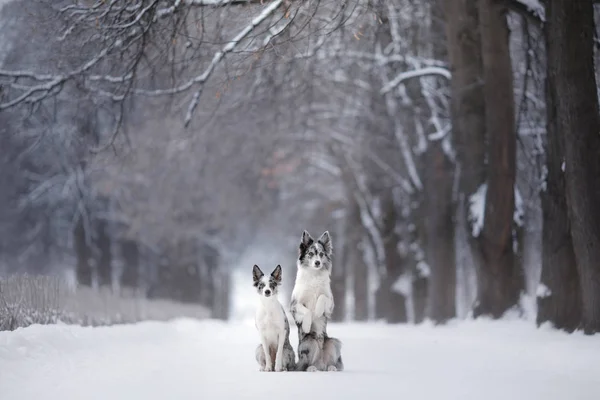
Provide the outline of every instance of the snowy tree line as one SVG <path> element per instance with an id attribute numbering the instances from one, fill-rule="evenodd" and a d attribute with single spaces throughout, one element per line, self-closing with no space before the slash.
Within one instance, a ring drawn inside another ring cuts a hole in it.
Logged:
<path id="1" fill-rule="evenodd" d="M 1 188 L 0 261 L 11 271 L 34 267 L 38 273 L 52 265 L 75 265 L 79 285 L 143 287 L 147 295 L 206 304 L 219 317 L 226 317 L 230 268 L 260 230 L 272 233 L 274 246 L 286 246 L 292 255 L 301 229 L 333 231 L 335 251 L 333 286 L 336 300 L 335 319 L 444 322 L 458 316 L 502 316 L 513 311 L 568 330 L 600 331 L 600 228 L 597 183 L 599 141 L 594 2 L 493 0 L 357 0 L 335 1 L 172 0 L 16 2 L 2 8 L 4 24 L 0 46 L 0 110 L 2 151 Z"/>

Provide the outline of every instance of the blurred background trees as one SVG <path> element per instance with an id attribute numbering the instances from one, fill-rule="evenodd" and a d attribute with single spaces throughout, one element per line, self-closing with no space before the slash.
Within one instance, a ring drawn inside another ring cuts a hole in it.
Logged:
<path id="1" fill-rule="evenodd" d="M 572 8 L 569 1 L 468 0 L 224 1 L 153 0 L 80 2 L 38 0 L 31 2 L 14 0 L 0 9 L 0 271 L 6 275 L 21 272 L 66 274 L 80 285 L 120 292 L 129 287 L 144 297 L 204 305 L 214 318 L 229 318 L 235 285 L 231 277 L 251 253 L 280 253 L 288 286 L 294 282 L 296 245 L 304 228 L 316 234 L 327 229 L 334 235 L 333 286 L 337 320 L 385 320 L 392 323 L 485 316 L 499 318 L 509 312 L 568 330 L 600 331 L 598 211 L 598 107 L 595 62 L 597 13 L 592 0 L 582 1 Z"/>

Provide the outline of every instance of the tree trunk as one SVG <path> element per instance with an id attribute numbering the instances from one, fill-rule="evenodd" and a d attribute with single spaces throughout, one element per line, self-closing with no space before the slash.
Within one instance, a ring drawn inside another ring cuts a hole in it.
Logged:
<path id="1" fill-rule="evenodd" d="M 347 259 L 353 275 L 354 320 L 361 321 L 366 321 L 368 318 L 368 270 L 365 262 L 363 258 L 363 252 L 361 248 L 363 236 L 363 230 L 359 207 L 356 201 L 350 195 L 349 199 L 347 232 L 346 235 L 348 242 L 348 254 Z"/>
<path id="2" fill-rule="evenodd" d="M 198 261 L 200 272 L 200 303 L 212 310 L 216 305 L 216 296 L 217 290 L 215 283 L 217 279 L 219 259 L 219 253 L 213 248 L 204 244 L 200 244 L 199 247 L 199 263 Z"/>
<path id="3" fill-rule="evenodd" d="M 478 297 L 473 316 L 486 315 L 498 318 L 518 303 L 520 295 L 524 287 L 524 277 L 515 256 L 513 225 L 515 206 L 514 192 L 516 173 L 516 135 L 515 128 L 512 68 L 509 49 L 509 32 L 506 17 L 507 9 L 504 4 L 493 0 L 481 0 L 479 4 L 483 62 L 485 83 L 484 92 L 486 107 L 486 130 L 488 134 L 488 179 L 485 200 L 484 223 L 480 239 L 482 262 L 477 270 L 478 284 Z"/>
<path id="4" fill-rule="evenodd" d="M 332 316 L 332 321 L 344 321 L 346 314 L 346 277 L 347 275 L 346 270 L 348 250 L 347 239 L 346 237 L 339 241 L 340 249 L 338 257 L 334 256 L 335 261 L 333 266 L 332 287 L 332 292 L 335 304 Z M 343 232 L 347 229 L 344 227 Z M 341 234 L 345 236 L 344 232 Z"/>
<path id="5" fill-rule="evenodd" d="M 398 251 L 398 246 L 400 238 L 396 230 L 396 226 L 398 219 L 396 205 L 393 200 L 392 192 L 389 190 L 382 195 L 381 201 L 382 215 L 382 236 L 385 258 L 386 276 L 380 287 L 382 291 L 382 301 L 384 301 L 385 317 L 388 323 L 399 323 L 408 322 L 405 295 L 392 290 L 393 285 L 404 272 L 404 261 Z"/>
<path id="6" fill-rule="evenodd" d="M 78 284 L 90 287 L 92 286 L 92 268 L 90 262 L 91 250 L 87 238 L 83 217 L 80 216 L 75 225 L 73 234 L 74 246 L 76 257 L 76 275 Z"/>
<path id="7" fill-rule="evenodd" d="M 477 4 L 477 0 L 448 0 L 444 1 L 446 20 L 446 32 L 449 58 L 452 72 L 451 85 L 451 109 L 452 131 L 454 145 L 457 154 L 460 192 L 464 195 L 467 200 L 477 191 L 484 182 L 486 177 L 485 164 L 485 138 L 486 134 L 485 117 L 485 106 L 483 88 L 483 64 L 481 54 L 481 42 Z M 470 254 L 477 270 L 480 266 L 482 261 L 478 240 L 473 236 L 472 223 L 470 216 L 469 201 L 464 201 L 464 208 L 465 221 L 469 229 L 467 240 Z"/>
<path id="8" fill-rule="evenodd" d="M 540 289 L 537 294 L 537 303 L 538 307 L 537 320 L 538 325 L 548 321 L 552 323 L 556 328 L 571 332 L 579 327 L 581 320 L 581 291 L 569 223 L 565 189 L 565 178 L 562 166 L 564 159 L 564 139 L 558 131 L 556 108 L 556 78 L 555 74 L 548 74 L 546 82 L 547 140 L 545 152 L 547 173 L 545 184 L 545 188 L 541 194 L 543 220 L 542 243 L 542 268 L 540 282 Z M 554 27 L 546 23 L 545 28 L 547 52 L 547 59 L 562 56 L 554 53 L 555 49 L 550 43 L 552 33 L 548 30 Z"/>
<path id="9" fill-rule="evenodd" d="M 425 249 L 426 259 L 429 269 L 429 285 L 430 285 L 427 315 L 436 323 L 442 323 L 456 316 L 456 277 L 455 252 L 452 191 L 453 179 L 453 164 L 447 157 L 442 148 L 440 141 L 430 143 L 426 154 L 425 197 L 425 225 L 426 232 Z M 428 271 L 419 271 L 423 275 Z"/>
<path id="10" fill-rule="evenodd" d="M 121 253 L 124 263 L 121 278 L 121 285 L 124 287 L 138 288 L 139 284 L 139 275 L 140 257 L 138 245 L 134 240 L 125 239 L 121 241 Z"/>
<path id="11" fill-rule="evenodd" d="M 593 43 L 594 39 L 593 0 L 572 1 L 566 0 L 550 0 L 548 10 L 548 75 L 551 83 L 556 107 L 557 132 L 565 141 L 565 170 L 567 206 L 575 257 L 579 274 L 582 297 L 582 327 L 586 333 L 600 332 L 600 187 L 598 181 L 600 174 L 600 122 L 598 111 L 597 85 L 594 72 Z"/>
<path id="12" fill-rule="evenodd" d="M 98 220 L 96 223 L 96 238 L 95 245 L 97 248 L 97 258 L 98 256 L 97 269 L 98 277 L 100 286 L 107 286 L 112 287 L 112 264 L 111 241 L 107 231 L 108 225 L 105 220 Z"/>
<path id="13" fill-rule="evenodd" d="M 425 310 L 427 315 L 437 323 L 442 323 L 456 316 L 456 262 L 455 257 L 453 189 L 454 177 L 454 165 L 444 150 L 443 145 L 446 138 L 434 140 L 429 140 L 426 152 L 423 155 L 424 183 L 424 191 L 422 204 L 423 224 L 423 237 L 422 244 L 425 256 L 425 262 L 417 263 L 413 285 L 413 295 L 415 291 L 415 284 L 422 286 L 421 280 L 428 279 L 428 296 Z M 435 59 L 443 60 L 447 59 L 447 49 L 444 44 L 444 32 L 438 26 L 443 19 L 443 13 L 441 0 L 429 0 L 431 13 L 429 17 L 429 23 L 433 38 L 437 39 L 432 45 L 432 53 Z M 435 116 L 432 106 L 433 101 L 429 99 L 429 107 L 425 108 L 426 112 L 424 117 L 431 121 Z M 437 127 L 433 124 L 424 124 L 431 127 L 427 134 L 437 134 Z M 422 293 L 424 287 L 419 287 L 418 294 Z M 421 94 L 426 92 L 420 88 Z M 419 321 L 424 316 L 419 315 Z"/>

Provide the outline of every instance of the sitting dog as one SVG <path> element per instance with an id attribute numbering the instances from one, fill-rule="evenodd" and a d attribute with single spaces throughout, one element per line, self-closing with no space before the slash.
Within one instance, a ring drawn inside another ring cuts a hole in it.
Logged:
<path id="1" fill-rule="evenodd" d="M 299 248 L 299 257 L 297 261 L 297 274 L 290 305 L 290 311 L 298 328 L 299 345 L 298 350 L 299 359 L 295 370 L 302 371 L 343 371 L 343 364 L 341 354 L 341 342 L 335 338 L 328 337 L 326 328 L 334 307 L 334 301 L 331 288 L 332 246 L 330 235 L 326 230 L 316 242 L 308 232 L 304 230 Z"/>
<path id="2" fill-rule="evenodd" d="M 289 340 L 290 329 L 286 314 L 277 297 L 282 278 L 281 265 L 277 266 L 270 276 L 266 277 L 257 265 L 253 266 L 253 284 L 257 291 L 260 301 L 255 317 L 255 324 L 260 336 L 261 342 L 256 349 L 255 355 L 261 371 L 291 371 L 295 369 L 295 354 Z"/>

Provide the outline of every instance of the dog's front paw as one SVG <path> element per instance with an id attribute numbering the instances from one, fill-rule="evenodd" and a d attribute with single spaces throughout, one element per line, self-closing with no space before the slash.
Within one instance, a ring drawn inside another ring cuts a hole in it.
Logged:
<path id="1" fill-rule="evenodd" d="M 275 368 L 275 372 L 281 372 L 283 371 L 283 367 L 280 365 L 276 365 Z"/>
<path id="2" fill-rule="evenodd" d="M 309 366 L 306 371 L 309 372 L 316 372 L 319 370 L 314 366 Z"/>
<path id="3" fill-rule="evenodd" d="M 320 295 L 317 300 L 314 311 L 314 314 L 315 318 L 319 318 L 324 315 L 326 307 L 327 299 L 324 295 Z"/>
<path id="4" fill-rule="evenodd" d="M 270 366 L 266 366 L 264 369 L 265 372 L 269 372 L 273 371 L 273 368 Z"/>
<path id="5" fill-rule="evenodd" d="M 339 370 L 334 366 L 332 365 L 328 367 L 327 370 L 327 371 L 331 372 L 335 372 Z"/>

